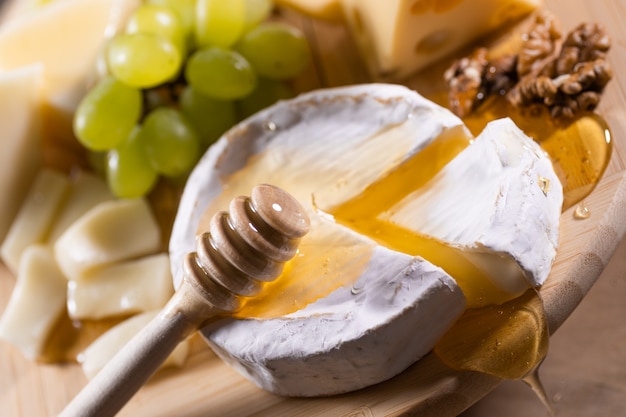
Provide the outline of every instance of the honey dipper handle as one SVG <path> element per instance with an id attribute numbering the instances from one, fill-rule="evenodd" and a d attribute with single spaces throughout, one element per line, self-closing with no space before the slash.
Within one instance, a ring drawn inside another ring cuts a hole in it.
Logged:
<path id="1" fill-rule="evenodd" d="M 277 187 L 263 184 L 253 188 L 251 198 L 237 198 L 231 203 L 233 218 L 229 220 L 227 213 L 217 213 L 212 220 L 210 233 L 203 234 L 197 242 L 197 252 L 186 255 L 181 286 L 160 313 L 122 349 L 109 362 L 70 403 L 59 417 L 107 417 L 115 415 L 158 368 L 178 344 L 213 317 L 234 312 L 243 304 L 242 298 L 256 295 L 262 286 L 262 281 L 266 282 L 277 278 L 282 268 L 281 264 L 292 258 L 296 253 L 299 240 L 308 231 L 310 223 L 305 211 L 293 197 Z"/>
<path id="2" fill-rule="evenodd" d="M 162 311 L 120 351 L 111 360 L 62 411 L 59 417 L 101 417 L 114 416 L 151 376 L 179 343 L 192 333 L 209 318 L 221 312 L 205 301 L 185 279 L 180 287 Z"/>

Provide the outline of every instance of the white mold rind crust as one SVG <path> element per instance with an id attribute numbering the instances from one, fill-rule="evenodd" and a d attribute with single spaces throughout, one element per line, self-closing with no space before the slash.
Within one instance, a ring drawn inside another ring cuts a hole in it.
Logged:
<path id="1" fill-rule="evenodd" d="M 462 122 L 449 112 L 403 86 L 376 84 L 315 91 L 275 105 L 251 117 L 229 131 L 204 155 L 189 179 L 180 204 L 170 243 L 173 275 L 176 287 L 180 282 L 183 255 L 194 250 L 196 231 L 205 212 L 210 212 L 217 201 L 233 190 L 224 186 L 224 181 L 252 163 L 259 154 L 271 155 L 280 172 L 265 169 L 251 172 L 252 183 L 241 187 L 242 192 L 249 192 L 246 186 L 265 181 L 284 188 L 304 205 L 312 220 L 312 232 L 303 239 L 302 246 L 319 234 L 320 225 L 345 239 L 373 247 L 369 261 L 352 288 L 343 287 L 290 315 L 260 320 L 224 319 L 203 330 L 203 335 L 222 358 L 259 386 L 274 393 L 290 396 L 311 396 L 330 395 L 359 389 L 391 378 L 428 353 L 436 341 L 464 310 L 466 300 L 454 280 L 442 270 L 423 260 L 377 246 L 369 239 L 337 225 L 319 215 L 313 206 L 312 194 L 319 193 L 342 200 L 324 202 L 330 206 L 359 194 L 366 186 L 409 158 L 440 135 L 444 129 L 462 127 Z M 378 133 L 392 132 L 382 140 L 375 139 Z"/>

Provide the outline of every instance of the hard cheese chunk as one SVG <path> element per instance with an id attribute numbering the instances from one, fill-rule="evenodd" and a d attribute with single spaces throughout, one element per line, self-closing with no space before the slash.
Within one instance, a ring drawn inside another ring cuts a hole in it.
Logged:
<path id="1" fill-rule="evenodd" d="M 368 0 L 340 0 L 344 8 L 345 15 L 354 37 L 363 53 L 371 73 L 377 78 L 402 78 L 428 65 L 475 40 L 489 32 L 514 20 L 534 10 L 541 4 L 541 0 L 398 0 L 390 1 Z"/>
<path id="2" fill-rule="evenodd" d="M 42 352 L 46 338 L 53 326 L 65 307 L 66 299 L 66 280 L 56 264 L 52 251 L 49 247 L 41 245 L 31 245 L 24 253 L 21 259 L 17 282 L 7 306 L 0 321 L 0 337 L 18 347 L 27 358 L 36 359 Z"/>
<path id="3" fill-rule="evenodd" d="M 43 67 L 38 64 L 5 72 L 0 72 L 0 140 L 0 193 L 3 197 L 0 206 L 0 241 L 4 238 L 37 172 L 41 158 L 40 142 L 41 138 L 41 115 L 40 100 L 43 72 Z"/>
<path id="4" fill-rule="evenodd" d="M 173 293 L 172 279 L 169 268 L 169 257 L 163 253 L 134 260 L 111 264 L 88 272 L 82 279 L 69 281 L 68 286 L 68 299 L 67 303 L 69 316 L 74 319 L 99 319 L 143 312 L 160 308 L 164 306 Z"/>
<path id="5" fill-rule="evenodd" d="M 55 256 L 60 267 L 68 279 L 73 280 L 85 279 L 86 274 L 90 271 L 116 262 L 146 255 L 157 252 L 160 247 L 160 230 L 147 202 L 141 198 L 131 200 L 117 200 L 104 202 L 91 209 L 70 226 L 56 241 L 54 245 Z"/>
<path id="6" fill-rule="evenodd" d="M 529 286 L 540 286 L 547 277 L 558 246 L 558 227 L 563 197 L 562 189 L 549 158 L 536 142 L 527 136 L 509 119 L 502 119 L 490 123 L 468 148 L 452 161 L 423 188 L 409 195 L 381 217 L 391 222 L 411 230 L 418 230 L 427 235 L 448 243 L 466 248 L 466 257 L 492 274 L 492 279 L 510 293 L 519 295 Z M 497 265 L 503 265 L 501 258 L 515 261 L 527 280 L 518 280 L 513 266 L 507 271 Z"/>

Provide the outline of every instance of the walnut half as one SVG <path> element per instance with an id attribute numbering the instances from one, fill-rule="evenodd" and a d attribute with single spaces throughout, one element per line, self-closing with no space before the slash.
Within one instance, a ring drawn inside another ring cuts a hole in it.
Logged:
<path id="1" fill-rule="evenodd" d="M 461 117 L 466 116 L 491 95 L 506 95 L 507 101 L 516 108 L 525 109 L 546 108 L 553 117 L 571 118 L 581 111 L 589 111 L 595 109 L 599 102 L 603 90 L 612 77 L 612 70 L 606 56 L 611 44 L 611 39 L 602 25 L 595 23 L 582 23 L 563 39 L 556 20 L 549 12 L 538 13 L 531 29 L 524 36 L 524 41 L 519 54 L 488 61 L 486 49 L 481 47 L 471 56 L 455 62 L 445 76 L 449 89 L 450 109 Z M 481 69 L 479 81 L 475 73 Z M 471 83 L 465 81 L 471 74 Z M 468 86 L 472 87 L 461 89 L 458 86 Z"/>

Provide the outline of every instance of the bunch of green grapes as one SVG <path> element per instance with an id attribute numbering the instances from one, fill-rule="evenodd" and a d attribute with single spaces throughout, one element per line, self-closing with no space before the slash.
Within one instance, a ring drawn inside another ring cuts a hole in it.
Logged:
<path id="1" fill-rule="evenodd" d="M 273 7 L 272 0 L 147 0 L 130 18 L 123 33 L 115 35 L 104 52 L 108 74 L 89 91 L 79 105 L 74 116 L 74 131 L 77 138 L 88 150 L 106 155 L 104 169 L 110 189 L 120 198 L 139 197 L 149 193 L 161 176 L 178 180 L 188 175 L 202 153 L 241 117 L 246 117 L 277 100 L 291 96 L 286 81 L 298 75 L 310 63 L 309 43 L 300 31 L 288 25 L 266 20 Z"/>

